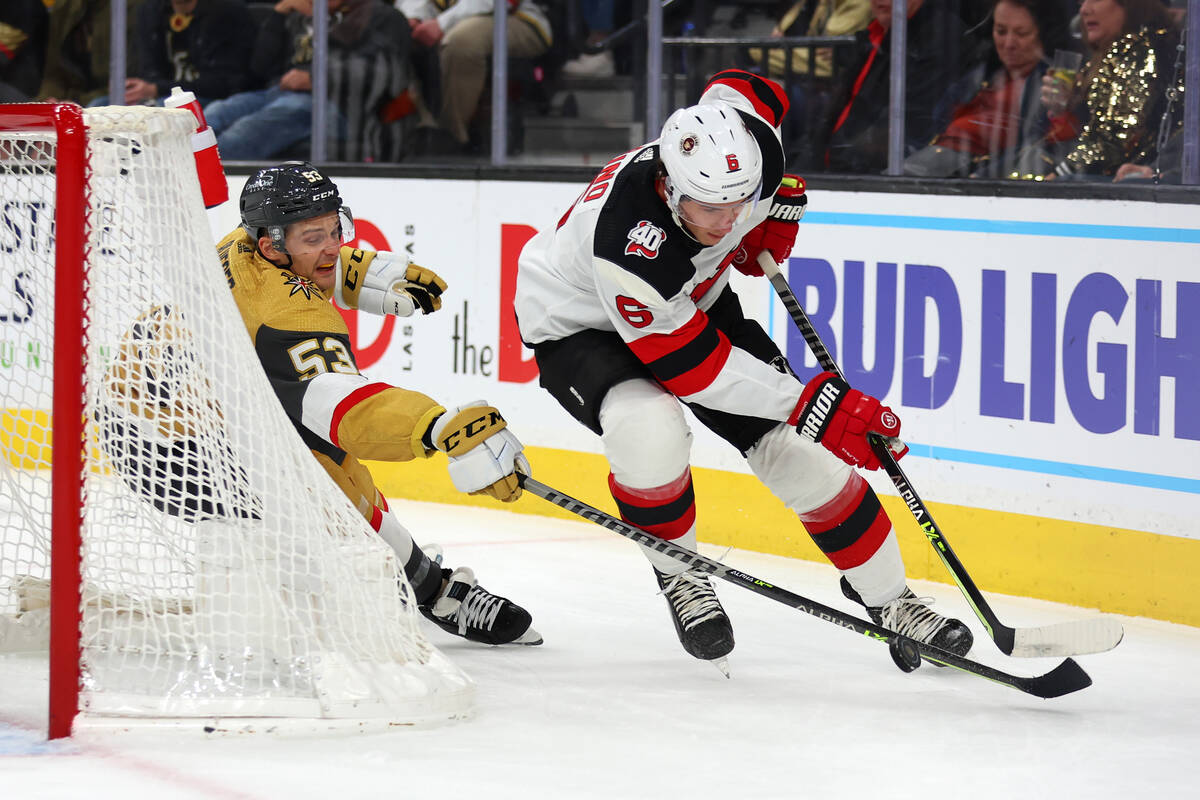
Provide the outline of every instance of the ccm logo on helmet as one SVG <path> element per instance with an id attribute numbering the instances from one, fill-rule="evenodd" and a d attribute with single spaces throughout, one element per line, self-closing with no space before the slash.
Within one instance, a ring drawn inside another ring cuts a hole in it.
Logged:
<path id="1" fill-rule="evenodd" d="M 809 412 L 805 419 L 803 427 L 799 431 L 800 435 L 814 442 L 818 442 L 826 422 L 829 413 L 840 397 L 842 390 L 830 382 L 826 382 L 820 392 L 811 402 Z"/>

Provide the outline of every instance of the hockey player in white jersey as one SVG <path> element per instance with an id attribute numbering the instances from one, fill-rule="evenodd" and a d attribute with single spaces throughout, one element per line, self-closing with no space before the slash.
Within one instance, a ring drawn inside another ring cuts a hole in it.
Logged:
<path id="1" fill-rule="evenodd" d="M 970 630 L 959 621 L 936 614 L 908 589 L 893 526 L 867 482 L 853 468 L 879 469 L 866 437 L 871 431 L 895 438 L 901 426 L 892 410 L 826 372 L 802 384 L 762 327 L 745 317 L 729 282 L 729 267 L 760 276 L 756 257 L 766 249 L 780 263 L 789 255 L 806 202 L 803 180 L 785 174 L 779 127 L 789 105 L 780 86 L 750 73 L 731 69 L 714 75 L 697 104 L 670 115 L 659 139 L 611 160 L 558 222 L 529 241 L 520 256 L 515 305 L 522 338 L 535 352 L 541 383 L 571 415 L 599 435 L 610 467 L 609 488 L 624 520 L 662 538 L 695 548 L 696 512 L 689 462 L 692 437 L 680 404 L 742 453 L 752 471 L 791 509 L 842 576 L 843 593 L 865 606 L 876 622 L 909 637 L 964 655 L 973 643 Z M 735 642 L 731 625 L 707 577 L 644 547 L 686 652 L 722 667 Z"/>

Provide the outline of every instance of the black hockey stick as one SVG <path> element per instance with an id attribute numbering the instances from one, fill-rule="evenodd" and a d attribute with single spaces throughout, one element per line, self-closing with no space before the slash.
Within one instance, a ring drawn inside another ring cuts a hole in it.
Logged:
<path id="1" fill-rule="evenodd" d="M 1015 676 L 933 646 L 902 637 L 882 627 L 793 593 L 676 544 L 654 536 L 525 475 L 517 473 L 524 489 L 577 515 L 671 558 L 696 571 L 718 577 L 780 603 L 888 645 L 901 668 L 909 672 L 920 663 L 911 652 L 914 648 L 920 659 L 979 676 L 1041 698 L 1059 697 L 1085 688 L 1092 684 L 1091 677 L 1070 657 L 1046 674 L 1030 677 Z M 906 668 L 899 659 L 914 659 Z M 896 650 L 905 651 L 898 656 Z"/>
<path id="2" fill-rule="evenodd" d="M 1046 656 L 1059 657 L 1108 651 L 1118 645 L 1123 637 L 1123 628 L 1117 621 L 1107 617 L 1061 623 L 1037 627 L 1013 628 L 1001 623 L 953 550 L 925 504 L 906 477 L 883 437 L 873 435 L 868 438 L 874 452 L 923 532 L 999 649 L 1009 655 L 1024 657 Z M 844 377 L 802 308 L 779 267 L 769 253 L 765 251 L 759 255 L 758 262 L 823 370 Z"/>

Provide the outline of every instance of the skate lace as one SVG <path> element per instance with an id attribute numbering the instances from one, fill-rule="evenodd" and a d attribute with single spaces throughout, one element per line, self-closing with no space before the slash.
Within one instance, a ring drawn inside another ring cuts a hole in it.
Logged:
<path id="1" fill-rule="evenodd" d="M 941 629 L 945 621 L 943 617 L 930 609 L 927 604 L 934 602 L 932 597 L 917 597 L 910 593 L 885 604 L 880 610 L 880 621 L 883 626 L 901 635 L 927 644 Z"/>
<path id="2" fill-rule="evenodd" d="M 504 598 L 495 596 L 476 585 L 463 600 L 457 612 L 458 633 L 465 636 L 468 627 L 490 631 L 505 601 Z"/>
<path id="3" fill-rule="evenodd" d="M 690 572 L 683 573 L 670 577 L 660 593 L 665 594 L 671 603 L 685 630 L 689 629 L 707 620 L 722 617 L 724 613 L 709 582 L 707 577 Z"/>

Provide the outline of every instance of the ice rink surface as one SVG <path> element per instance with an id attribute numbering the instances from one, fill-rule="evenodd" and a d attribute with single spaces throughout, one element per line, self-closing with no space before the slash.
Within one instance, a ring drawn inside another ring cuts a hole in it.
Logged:
<path id="1" fill-rule="evenodd" d="M 1125 640 L 1114 652 L 1077 658 L 1096 683 L 1063 699 L 1041 700 L 970 675 L 925 666 L 906 676 L 891 663 L 886 647 L 722 581 L 716 583 L 738 637 L 729 679 L 682 652 L 649 567 L 636 545 L 596 525 L 491 510 L 396 501 L 392 506 L 419 541 L 443 544 L 447 564 L 473 566 L 483 585 L 528 607 L 546 643 L 540 647 L 488 648 L 466 643 L 429 626 L 429 638 L 477 681 L 477 707 L 471 720 L 369 734 L 208 737 L 196 728 L 88 735 L 66 743 L 45 743 L 43 713 L 35 699 L 0 696 L 0 798 L 205 798 L 345 798 L 566 798 L 720 800 L 735 798 L 1090 798 L 1190 798 L 1200 796 L 1191 768 L 1200 752 L 1200 629 L 1127 617 Z M 724 559 L 751 575 L 848 611 L 831 566 L 734 550 Z M 954 586 L 913 581 L 914 591 L 937 599 L 936 609 L 965 619 L 977 635 L 972 657 L 1018 675 L 1046 672 L 1056 660 L 1006 658 L 991 644 Z M 1091 617 L 1095 611 L 989 594 L 999 618 L 1016 627 Z"/>

